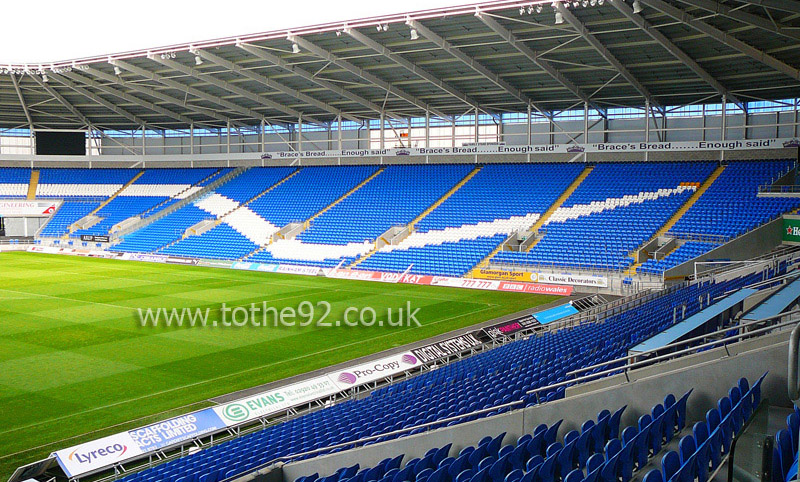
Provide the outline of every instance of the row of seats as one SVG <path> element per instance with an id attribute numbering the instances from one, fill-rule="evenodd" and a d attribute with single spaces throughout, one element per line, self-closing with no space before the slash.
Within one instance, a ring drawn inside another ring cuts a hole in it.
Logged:
<path id="1" fill-rule="evenodd" d="M 3 167 L 0 171 L 0 198 L 26 198 L 31 175 L 31 169 L 25 168 Z"/>
<path id="2" fill-rule="evenodd" d="M 500 252 L 492 259 L 494 263 L 532 269 L 543 268 L 573 268 L 591 270 L 625 270 L 632 264 L 631 252 L 653 236 L 689 198 L 699 184 L 709 176 L 714 168 L 713 162 L 691 163 L 638 163 L 624 164 L 608 163 L 598 164 L 541 229 L 537 235 L 541 238 L 529 252 Z"/>
<path id="3" fill-rule="evenodd" d="M 787 416 L 786 423 L 786 427 L 779 430 L 775 436 L 774 441 L 772 459 L 772 482 L 788 482 L 795 479 L 797 475 L 798 461 L 798 437 L 800 437 L 800 410 L 796 405 L 793 411 Z"/>
<path id="4" fill-rule="evenodd" d="M 730 162 L 721 174 L 701 197 L 681 218 L 670 230 L 670 234 L 677 236 L 693 236 L 700 235 L 717 236 L 724 240 L 738 236 L 784 213 L 800 206 L 800 196 L 796 197 L 765 198 L 757 196 L 759 186 L 774 182 L 795 167 L 793 161 L 779 160 L 770 161 L 744 161 Z"/>
<path id="5" fill-rule="evenodd" d="M 354 268 L 361 270 L 401 273 L 407 271 L 412 274 L 422 274 L 461 277 L 488 255 L 501 243 L 506 239 L 506 235 L 501 234 L 487 237 L 478 237 L 474 239 L 466 239 L 455 242 L 444 242 L 421 247 L 410 247 L 406 249 L 397 249 L 385 252 L 379 251 L 368 257 Z"/>
<path id="6" fill-rule="evenodd" d="M 368 397 L 342 402 L 205 449 L 198 453 L 145 470 L 122 479 L 128 482 L 191 481 L 211 482 L 247 472 L 275 458 L 376 435 L 376 443 L 393 437 L 383 434 L 519 400 L 529 405 L 564 397 L 565 387 L 544 389 L 537 395 L 527 395 L 528 390 L 548 387 L 564 380 L 567 373 L 582 367 L 600 365 L 594 372 L 607 369 L 602 363 L 626 355 L 629 348 L 672 325 L 674 307 L 686 305 L 686 316 L 697 313 L 705 300 L 779 274 L 772 270 L 715 283 L 707 282 L 671 288 L 655 298 L 607 317 L 603 323 L 588 323 L 513 342 L 374 391 Z M 508 410 L 497 409 L 448 423 L 464 422 Z M 416 428 L 411 433 L 423 432 L 425 428 Z"/>
<path id="7" fill-rule="evenodd" d="M 297 237 L 305 243 L 320 244 L 348 244 L 374 240 L 393 226 L 405 226 L 440 198 L 467 175 L 474 166 L 462 164 L 455 165 L 392 165 L 387 167 L 368 183 L 312 221 L 310 227 Z"/>
<path id="8" fill-rule="evenodd" d="M 208 258 L 232 260 L 236 260 L 254 251 L 258 246 L 224 222 L 199 235 L 188 237 L 158 251 L 159 253 L 192 258 Z"/>
<path id="9" fill-rule="evenodd" d="M 728 396 L 719 399 L 717 407 L 707 411 L 706 420 L 695 423 L 690 433 L 680 439 L 678 452 L 670 451 L 663 456 L 660 469 L 653 469 L 645 475 L 643 482 L 707 482 L 710 476 L 720 465 L 723 457 L 730 453 L 733 438 L 739 434 L 761 402 L 761 384 L 765 375 L 755 382 L 751 388 L 746 378 L 740 379 L 738 385 L 730 388 Z"/>
<path id="10" fill-rule="evenodd" d="M 451 455 L 453 443 L 429 450 L 424 457 L 412 459 L 402 466 L 404 454 L 384 460 L 374 467 L 359 469 L 358 465 L 343 467 L 325 478 L 315 474 L 297 478 L 295 482 L 597 482 L 630 482 L 636 473 L 642 473 L 670 442 L 684 431 L 687 423 L 687 403 L 691 390 L 678 400 L 670 393 L 648 413 L 641 415 L 637 424 L 620 429 L 620 420 L 624 407 L 612 413 L 608 410 L 601 411 L 596 420 L 587 420 L 579 425 L 581 429 L 568 431 L 560 442 L 555 439 L 562 421 L 549 427 L 542 423 L 530 434 L 524 434 L 511 444 L 501 445 L 507 434 L 485 437 L 475 446 L 468 446 Z M 680 437 L 679 452 L 669 451 L 662 458 L 663 473 L 656 468 L 644 475 L 644 481 L 707 482 L 709 473 L 720 465 L 723 456 L 729 453 L 733 437 L 739 433 L 761 400 L 760 389 L 762 377 L 750 388 L 747 379 L 743 378 L 719 402 L 718 407 L 708 411 L 706 420 L 693 424 L 692 433 Z"/>

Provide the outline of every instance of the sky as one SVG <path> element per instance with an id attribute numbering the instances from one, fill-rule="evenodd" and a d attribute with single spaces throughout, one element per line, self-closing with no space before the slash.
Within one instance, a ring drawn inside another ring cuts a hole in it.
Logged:
<path id="1" fill-rule="evenodd" d="M 200 0 L 135 0 L 131 1 L 111 0 L 92 2 L 69 0 L 30 0 L 26 2 L 3 2 L 3 24 L 0 28 L 0 63 L 42 63 L 152 48 L 180 43 L 307 26 L 323 23 L 442 7 L 475 3 L 475 0 L 404 0 L 400 2 L 388 2 L 384 0 L 293 0 L 232 0 L 211 2 Z"/>

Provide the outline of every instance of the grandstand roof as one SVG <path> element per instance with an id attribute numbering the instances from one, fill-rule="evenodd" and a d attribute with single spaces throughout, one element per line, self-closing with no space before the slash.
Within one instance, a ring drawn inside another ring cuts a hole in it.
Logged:
<path id="1" fill-rule="evenodd" d="M 102 129 L 214 127 L 293 123 L 302 115 L 303 122 L 325 124 L 341 116 L 346 120 L 397 118 L 460 115 L 477 108 L 484 113 L 525 112 L 530 104 L 534 113 L 584 108 L 585 102 L 602 114 L 608 107 L 642 107 L 647 99 L 654 108 L 718 101 L 724 93 L 730 103 L 800 97 L 800 2 L 787 0 L 596 0 L 568 3 L 537 0 L 503 1 L 372 18 L 46 64 L 0 66 L 0 128 L 71 129 L 92 127 Z"/>

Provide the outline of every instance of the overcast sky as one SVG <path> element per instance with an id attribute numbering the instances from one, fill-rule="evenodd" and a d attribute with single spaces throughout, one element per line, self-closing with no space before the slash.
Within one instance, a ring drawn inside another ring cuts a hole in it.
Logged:
<path id="1" fill-rule="evenodd" d="M 322 23 L 471 3 L 476 0 L 404 0 L 400 2 L 388 2 L 384 0 L 260 0 L 196 1 L 174 0 L 137 0 L 131 1 L 109 0 L 94 2 L 67 0 L 29 0 L 24 2 L 3 0 L 2 13 L 4 21 L 0 30 L 0 64 L 11 62 L 36 63 L 56 61 L 164 46 L 173 44 L 313 25 Z"/>

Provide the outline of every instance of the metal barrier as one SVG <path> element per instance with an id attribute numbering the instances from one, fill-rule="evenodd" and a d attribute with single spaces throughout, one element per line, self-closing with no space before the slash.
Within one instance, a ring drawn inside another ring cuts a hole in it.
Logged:
<path id="1" fill-rule="evenodd" d="M 526 403 L 525 399 L 490 407 L 465 414 L 377 435 L 375 435 L 314 450 L 275 458 L 247 472 L 250 474 L 254 474 L 262 470 L 271 468 L 280 463 L 285 463 L 315 455 L 319 455 L 345 448 L 355 448 L 361 445 L 383 438 L 389 438 L 409 433 L 419 429 L 429 430 L 436 426 L 451 422 L 517 406 Z M 759 336 L 780 328 L 791 325 L 796 325 L 795 331 L 800 343 L 800 326 L 797 319 L 742 334 L 673 353 L 666 357 L 659 357 L 629 365 L 625 369 L 639 367 L 672 357 L 680 357 L 701 349 L 723 343 L 727 344 L 734 340 L 741 340 L 745 338 Z M 606 375 L 621 370 L 617 368 L 611 370 L 594 374 L 569 381 L 563 382 L 527 392 L 527 394 L 536 394 L 544 390 L 549 390 L 567 384 L 581 383 L 595 378 L 602 373 Z M 239 474 L 222 480 L 219 482 L 231 482 L 244 476 L 246 474 Z M 744 328 L 757 324 L 776 317 L 770 317 L 740 326 Z M 687 340 L 667 346 L 677 346 L 691 341 Z M 610 361 L 604 364 L 614 363 L 625 358 Z M 733 328 L 729 328 L 721 331 L 728 331 Z M 577 370 L 569 373 L 575 373 L 581 371 Z M 797 309 L 793 314 L 800 313 Z M 697 338 L 704 338 L 712 334 Z"/>
<path id="2" fill-rule="evenodd" d="M 666 345 L 659 348 L 607 361 L 567 373 L 566 375 L 570 376 L 604 366 L 620 363 L 624 363 L 623 366 L 612 368 L 573 379 L 560 382 L 528 391 L 527 394 L 535 394 L 577 384 L 587 382 L 620 372 L 627 374 L 631 369 L 640 368 L 707 349 L 713 348 L 722 345 L 727 349 L 727 345 L 736 340 L 741 340 L 768 333 L 774 330 L 792 325 L 800 326 L 800 316 L 796 316 L 792 320 L 775 324 L 770 326 L 723 338 L 662 355 L 656 356 L 632 363 L 627 363 L 632 359 L 654 355 L 665 350 L 707 339 L 712 336 L 723 334 L 736 329 L 740 330 L 772 320 L 800 313 L 800 309 L 778 315 L 761 319 L 748 323 L 730 327 L 696 337 Z"/>

